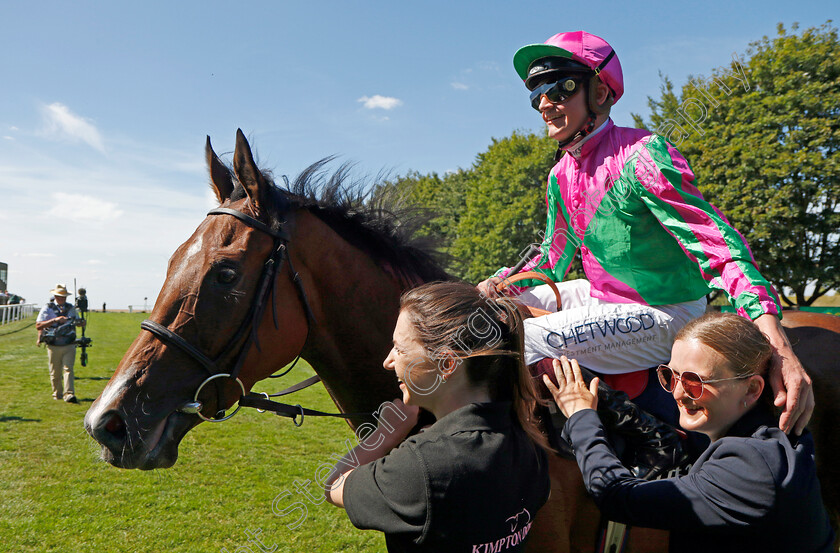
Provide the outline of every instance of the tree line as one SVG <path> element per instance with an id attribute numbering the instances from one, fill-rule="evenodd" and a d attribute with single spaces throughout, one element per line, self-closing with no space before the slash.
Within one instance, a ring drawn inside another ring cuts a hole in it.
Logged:
<path id="1" fill-rule="evenodd" d="M 800 32 L 794 23 L 789 32 L 779 23 L 776 38 L 765 37 L 750 44 L 745 54 L 735 54 L 727 65 L 711 70 L 709 77 L 691 75 L 679 91 L 667 76 L 661 76 L 660 98 L 648 98 L 649 118 L 633 114 L 635 125 L 665 136 L 684 153 L 697 177 L 698 186 L 705 198 L 718 207 L 746 238 L 763 274 L 780 292 L 784 304 L 806 306 L 840 285 L 840 44 L 836 28 L 830 22 Z M 420 232 L 440 240 L 450 273 L 472 282 L 479 282 L 503 266 L 514 265 L 528 245 L 540 241 L 546 218 L 545 195 L 546 178 L 555 161 L 556 142 L 543 133 L 514 131 L 509 137 L 494 139 L 469 168 L 446 174 L 411 172 L 380 185 L 373 195 L 395 192 L 434 214 Z M 569 278 L 583 275 L 577 262 Z"/>

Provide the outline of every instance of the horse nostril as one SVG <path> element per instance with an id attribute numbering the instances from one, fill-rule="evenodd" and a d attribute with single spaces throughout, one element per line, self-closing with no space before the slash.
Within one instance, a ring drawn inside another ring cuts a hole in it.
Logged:
<path id="1" fill-rule="evenodd" d="M 93 437 L 101 444 L 113 451 L 121 449 L 125 442 L 127 435 L 127 429 L 124 421 L 116 411 L 112 411 L 102 415 L 99 422 L 93 429 Z"/>
<path id="2" fill-rule="evenodd" d="M 105 430 L 113 436 L 121 441 L 125 439 L 126 433 L 126 426 L 118 414 L 114 413 L 109 418 L 105 426 Z"/>

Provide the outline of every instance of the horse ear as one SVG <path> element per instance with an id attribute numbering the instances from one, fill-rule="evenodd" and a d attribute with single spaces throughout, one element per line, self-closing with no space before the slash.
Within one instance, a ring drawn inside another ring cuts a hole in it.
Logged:
<path id="1" fill-rule="evenodd" d="M 237 178 L 245 190 L 254 209 L 256 214 L 259 215 L 260 210 L 265 201 L 265 196 L 267 192 L 269 184 L 257 167 L 252 154 L 250 146 L 243 132 L 238 128 L 234 157 L 233 159 L 234 171 Z"/>
<path id="2" fill-rule="evenodd" d="M 230 197 L 234 187 L 230 173 L 226 166 L 223 164 L 214 151 L 211 145 L 211 141 L 209 135 L 207 137 L 205 152 L 213 190 L 218 200 L 220 205 Z"/>

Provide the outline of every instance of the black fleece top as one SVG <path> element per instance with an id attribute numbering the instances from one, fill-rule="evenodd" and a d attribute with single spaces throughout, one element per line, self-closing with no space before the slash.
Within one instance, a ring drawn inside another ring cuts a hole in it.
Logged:
<path id="1" fill-rule="evenodd" d="M 595 411 L 588 409 L 574 414 L 565 425 L 564 436 L 571 441 L 587 488 L 604 515 L 615 521 L 637 526 L 671 530 L 670 552 L 772 552 L 831 553 L 834 534 L 822 501 L 815 467 L 813 438 L 807 431 L 793 442 L 778 428 L 769 410 L 757 406 L 745 414 L 730 428 L 726 436 L 712 443 L 694 464 L 686 476 L 652 481 L 636 479 L 619 461 L 606 438 L 604 429 Z"/>
<path id="2" fill-rule="evenodd" d="M 359 528 L 380 530 L 385 533 L 388 552 L 415 552 L 512 553 L 521 551 L 536 512 L 547 500 L 550 489 L 547 455 L 534 445 L 519 424 L 514 421 L 509 401 L 470 404 L 444 416 L 423 432 L 409 438 L 383 458 L 357 468 L 348 476 L 344 486 L 345 509 L 352 523 Z"/>

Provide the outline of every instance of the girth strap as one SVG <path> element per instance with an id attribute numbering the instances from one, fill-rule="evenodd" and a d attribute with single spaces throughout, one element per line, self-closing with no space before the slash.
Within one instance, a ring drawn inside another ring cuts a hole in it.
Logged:
<path id="1" fill-rule="evenodd" d="M 320 376 L 316 375 L 302 381 L 279 392 L 274 393 L 269 395 L 269 397 L 278 397 L 291 394 L 306 388 L 315 384 L 321 381 Z"/>

